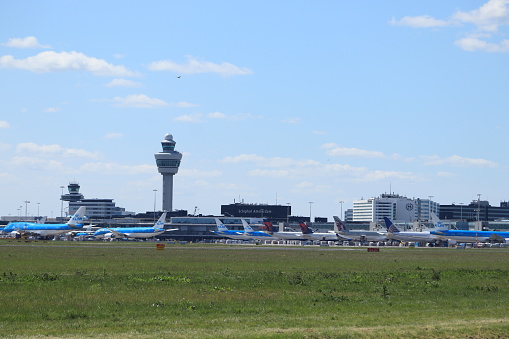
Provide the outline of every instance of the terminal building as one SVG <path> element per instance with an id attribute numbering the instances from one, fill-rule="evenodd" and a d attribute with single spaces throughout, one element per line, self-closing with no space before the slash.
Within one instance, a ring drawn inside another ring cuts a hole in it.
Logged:
<path id="1" fill-rule="evenodd" d="M 385 193 L 378 197 L 353 201 L 353 210 L 347 210 L 346 217 L 346 221 L 363 222 L 377 222 L 386 217 L 394 221 L 412 222 L 413 221 L 427 221 L 431 220 L 431 211 L 439 216 L 440 205 L 430 199 L 409 198 L 392 193 L 389 194 Z"/>
<path id="2" fill-rule="evenodd" d="M 478 221 L 494 221 L 509 220 L 509 202 L 501 202 L 499 206 L 491 206 L 489 201 L 475 200 L 467 205 L 461 204 L 441 205 L 439 217 L 445 220 L 461 220 L 469 222 Z"/>

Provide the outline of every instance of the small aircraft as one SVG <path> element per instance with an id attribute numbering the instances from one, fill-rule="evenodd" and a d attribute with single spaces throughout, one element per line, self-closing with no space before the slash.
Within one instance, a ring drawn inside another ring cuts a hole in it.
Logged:
<path id="1" fill-rule="evenodd" d="M 408 242 L 425 242 L 432 243 L 439 242 L 440 239 L 429 231 L 424 231 L 420 232 L 416 231 L 400 231 L 390 219 L 386 217 L 383 218 L 385 222 L 387 230 L 387 238 L 392 240 L 396 240 Z"/>
<path id="2" fill-rule="evenodd" d="M 62 234 L 83 227 L 83 221 L 86 208 L 85 206 L 81 206 L 70 218 L 68 222 L 64 224 L 46 224 L 42 223 L 20 222 L 11 222 L 3 228 L 3 232 L 7 234 L 18 235 L 31 235 L 45 237 L 49 237 Z"/>
<path id="3" fill-rule="evenodd" d="M 123 237 L 132 238 L 149 238 L 154 237 L 163 233 L 167 231 L 171 231 L 178 230 L 177 228 L 171 229 L 164 229 L 164 226 L 167 212 L 164 212 L 158 220 L 153 227 L 144 227 L 106 228 L 102 228 L 98 230 L 94 233 L 94 237 L 99 238 Z"/>
<path id="4" fill-rule="evenodd" d="M 356 230 L 347 230 L 346 226 L 341 221 L 338 216 L 333 216 L 334 220 L 334 228 L 335 232 L 344 237 L 352 240 L 361 241 L 386 241 L 387 239 L 386 234 L 374 231 Z"/>
<path id="5" fill-rule="evenodd" d="M 306 223 L 301 221 L 299 225 L 301 229 L 303 238 L 306 240 L 328 241 L 338 241 L 347 240 L 347 238 L 334 232 L 322 233 L 315 233 L 312 229 L 308 227 Z"/>

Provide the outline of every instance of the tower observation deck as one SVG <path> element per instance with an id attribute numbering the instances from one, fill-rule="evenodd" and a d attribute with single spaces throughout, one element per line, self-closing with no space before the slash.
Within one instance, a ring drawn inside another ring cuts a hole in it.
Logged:
<path id="1" fill-rule="evenodd" d="M 161 142 L 162 148 L 162 152 L 154 154 L 159 172 L 163 177 L 162 210 L 170 212 L 173 210 L 172 201 L 173 203 L 173 177 L 178 171 L 181 162 L 182 154 L 174 149 L 176 144 L 171 134 L 166 134 L 163 141 Z"/>

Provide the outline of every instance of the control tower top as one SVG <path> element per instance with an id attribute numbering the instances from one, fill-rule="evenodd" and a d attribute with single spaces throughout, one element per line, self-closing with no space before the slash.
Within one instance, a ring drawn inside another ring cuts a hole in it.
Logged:
<path id="1" fill-rule="evenodd" d="M 157 153 L 155 154 L 156 162 L 160 174 L 176 174 L 180 165 L 182 154 L 175 150 L 176 143 L 173 139 L 173 135 L 169 133 L 165 135 L 163 142 L 161 141 L 162 148 L 162 152 Z"/>

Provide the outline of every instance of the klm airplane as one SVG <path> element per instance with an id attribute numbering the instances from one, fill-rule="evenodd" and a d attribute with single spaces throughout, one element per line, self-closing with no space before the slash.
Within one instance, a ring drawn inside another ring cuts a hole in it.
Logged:
<path id="1" fill-rule="evenodd" d="M 246 235 L 251 238 L 255 240 L 278 240 L 280 239 L 268 233 L 261 231 L 254 231 L 250 225 L 243 219 L 241 219 L 244 228 L 245 234 Z"/>
<path id="2" fill-rule="evenodd" d="M 83 220 L 86 208 L 85 206 L 81 206 L 76 212 L 73 216 L 71 216 L 68 222 L 64 224 L 45 224 L 25 222 L 10 222 L 3 230 L 4 233 L 9 234 L 32 235 L 44 237 L 49 237 L 69 232 L 83 227 Z"/>
<path id="3" fill-rule="evenodd" d="M 473 243 L 481 242 L 502 243 L 509 243 L 509 232 L 495 231 L 485 231 L 463 230 L 437 230 L 430 232 L 432 234 L 443 240 L 453 240 L 458 242 Z"/>
<path id="4" fill-rule="evenodd" d="M 132 238 L 149 238 L 154 237 L 163 233 L 166 231 L 173 231 L 178 229 L 164 229 L 164 226 L 167 212 L 164 212 L 159 219 L 154 225 L 153 227 L 137 227 L 115 228 L 102 228 L 98 230 L 94 233 L 94 237 L 99 238 L 123 237 Z"/>
<path id="5" fill-rule="evenodd" d="M 229 238 L 233 239 L 242 240 L 250 240 L 251 238 L 245 234 L 245 231 L 238 231 L 230 230 L 217 218 L 215 218 L 217 229 L 216 231 L 211 231 L 215 234 Z"/>

